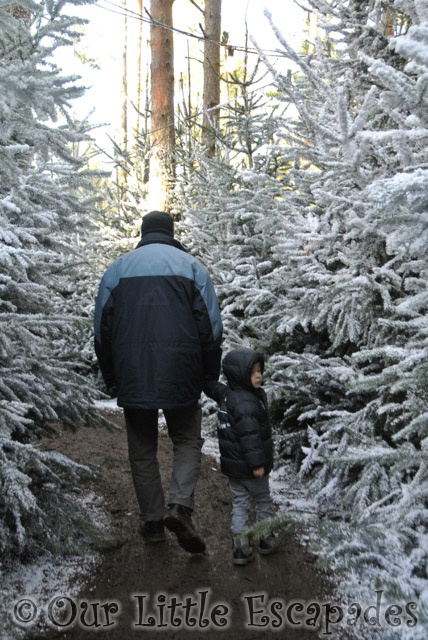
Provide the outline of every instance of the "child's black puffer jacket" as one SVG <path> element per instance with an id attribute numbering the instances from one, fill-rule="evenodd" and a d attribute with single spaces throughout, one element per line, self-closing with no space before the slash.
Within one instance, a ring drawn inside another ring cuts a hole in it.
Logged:
<path id="1" fill-rule="evenodd" d="M 265 467 L 265 474 L 269 473 L 273 465 L 273 444 L 267 404 L 266 393 L 261 389 L 255 389 L 251 384 L 251 372 L 255 362 L 260 362 L 262 372 L 264 367 L 264 359 L 262 355 L 251 349 L 237 349 L 229 352 L 225 357 L 223 363 L 223 370 L 228 382 L 227 386 L 220 382 L 211 382 L 205 392 L 219 404 L 219 418 L 218 429 L 221 469 L 225 475 L 237 478 L 254 478 L 252 470 L 261 467 Z"/>

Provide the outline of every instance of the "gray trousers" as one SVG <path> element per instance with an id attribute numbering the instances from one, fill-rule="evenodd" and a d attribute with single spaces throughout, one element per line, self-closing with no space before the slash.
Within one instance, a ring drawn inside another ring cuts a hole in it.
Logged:
<path id="1" fill-rule="evenodd" d="M 127 429 L 129 457 L 133 481 L 141 516 L 144 521 L 159 520 L 164 517 L 165 503 L 157 455 L 158 437 L 158 409 L 147 410 L 130 408 L 124 408 L 124 415 Z M 168 433 L 173 445 L 173 465 L 169 488 L 168 504 L 180 504 L 193 510 L 194 504 L 194 491 L 198 479 L 201 461 L 201 450 L 204 441 L 201 437 L 201 419 L 202 415 L 200 406 L 196 403 L 190 407 L 183 409 L 164 410 Z"/>
<path id="2" fill-rule="evenodd" d="M 269 475 L 259 478 L 255 478 L 241 479 L 229 477 L 229 484 L 232 495 L 232 510 L 231 531 L 232 535 L 236 535 L 244 531 L 248 526 L 248 518 L 251 500 L 254 500 L 256 511 L 256 518 L 257 522 L 270 518 L 274 515 L 273 508 L 273 501 L 270 493 L 269 482 Z"/>

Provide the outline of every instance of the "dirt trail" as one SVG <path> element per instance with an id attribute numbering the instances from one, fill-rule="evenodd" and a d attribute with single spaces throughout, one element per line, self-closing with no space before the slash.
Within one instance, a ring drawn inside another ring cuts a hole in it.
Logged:
<path id="1" fill-rule="evenodd" d="M 125 640 L 156 631 L 161 639 L 203 638 L 208 640 L 221 637 L 243 640 L 260 636 L 304 640 L 316 640 L 316 631 L 299 626 L 284 626 L 286 616 L 284 608 L 275 615 L 267 610 L 271 623 L 281 623 L 281 628 L 274 630 L 262 625 L 261 613 L 250 614 L 251 604 L 255 612 L 265 609 L 268 602 L 300 601 L 307 603 L 323 599 L 326 589 L 323 579 L 314 567 L 313 558 L 295 539 L 289 538 L 275 555 L 260 557 L 257 553 L 254 561 L 245 567 L 234 567 L 231 562 L 230 523 L 230 499 L 226 479 L 220 472 L 214 459 L 204 455 L 200 478 L 197 489 L 194 522 L 206 541 L 208 550 L 206 556 L 190 556 L 179 547 L 174 536 L 167 531 L 167 543 L 146 546 L 138 532 L 138 511 L 129 468 L 125 430 L 80 428 L 76 433 L 65 432 L 43 443 L 44 448 L 59 450 L 77 462 L 90 466 L 98 474 L 87 488 L 102 495 L 112 522 L 111 536 L 123 543 L 101 553 L 101 560 L 79 595 L 81 602 L 120 603 L 118 613 L 110 612 L 110 620 L 104 616 L 105 609 L 98 608 L 100 625 L 96 635 L 111 640 Z M 88 640 L 96 632 L 93 627 L 84 628 L 77 624 L 48 635 L 69 640 Z M 161 430 L 159 453 L 163 478 L 166 487 L 171 466 L 171 449 L 169 437 Z M 186 598 L 190 596 L 195 605 L 188 608 L 189 616 L 197 619 L 193 628 L 191 619 L 176 627 L 171 627 L 173 598 L 177 599 L 177 612 L 184 610 L 178 603 L 186 604 Z M 217 602 L 225 608 L 216 610 L 211 628 L 203 630 L 199 617 L 202 613 L 202 602 L 207 598 L 203 618 Z M 123 426 L 122 413 L 112 413 L 108 418 Z M 227 607 L 229 623 L 223 627 L 219 626 Z M 151 615 L 156 619 L 154 627 L 146 626 Z M 162 592 L 165 596 L 164 607 L 158 598 Z"/>

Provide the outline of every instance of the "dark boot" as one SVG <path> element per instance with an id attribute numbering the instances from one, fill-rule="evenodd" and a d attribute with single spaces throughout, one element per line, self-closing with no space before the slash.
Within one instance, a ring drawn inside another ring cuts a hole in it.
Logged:
<path id="1" fill-rule="evenodd" d="M 176 535 L 177 541 L 182 548 L 188 552 L 195 554 L 204 552 L 206 547 L 205 543 L 195 530 L 191 518 L 191 510 L 182 505 L 176 504 L 169 504 L 169 510 L 164 519 L 164 524 L 170 531 Z"/>
<path id="2" fill-rule="evenodd" d="M 140 532 L 146 542 L 153 543 L 164 542 L 166 539 L 163 520 L 159 520 L 155 521 L 147 521 L 143 524 L 140 525 Z"/>

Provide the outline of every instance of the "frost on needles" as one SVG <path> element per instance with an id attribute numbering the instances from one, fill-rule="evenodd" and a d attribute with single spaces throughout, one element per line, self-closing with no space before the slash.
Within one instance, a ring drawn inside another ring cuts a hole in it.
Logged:
<path id="1" fill-rule="evenodd" d="M 33 438 L 54 420 L 73 428 L 90 416 L 91 384 L 79 375 L 79 334 L 82 330 L 81 309 L 75 308 L 71 314 L 66 301 L 78 278 L 74 263 L 78 263 L 76 238 L 88 224 L 90 176 L 85 167 L 85 161 L 76 151 L 77 143 L 87 138 L 84 127 L 74 123 L 68 113 L 71 102 L 83 92 L 73 77 L 64 77 L 50 56 L 57 46 L 72 43 L 79 20 L 60 14 L 63 3 L 44 3 L 26 2 L 21 6 L 2 3 L 0 9 L 0 377 L 0 572 L 8 567 L 14 558 L 28 559 L 46 550 L 65 552 L 83 534 L 82 515 L 65 490 L 65 481 L 73 482 L 84 470 L 62 456 L 39 452 Z"/>
<path id="2" fill-rule="evenodd" d="M 280 454 L 298 461 L 301 479 L 318 504 L 318 550 L 322 559 L 343 573 L 342 589 L 352 597 L 370 598 L 375 585 L 382 585 L 388 597 L 418 598 L 422 609 L 428 605 L 428 367 L 428 289 L 428 91 L 428 13 L 423 2 L 396 2 L 395 37 L 390 37 L 383 3 L 339 3 L 322 0 L 307 3 L 319 17 L 320 36 L 307 53 L 293 51 L 281 34 L 280 25 L 271 24 L 282 51 L 292 64 L 291 72 L 282 76 L 261 50 L 259 54 L 275 79 L 278 116 L 264 145 L 259 145 L 249 163 L 238 132 L 257 123 L 254 111 L 235 108 L 217 160 L 198 159 L 196 174 L 181 186 L 187 200 L 186 219 L 195 240 L 194 251 L 200 254 L 214 275 L 227 328 L 225 349 L 241 344 L 260 349 L 269 356 L 266 387 L 271 399 Z"/>

